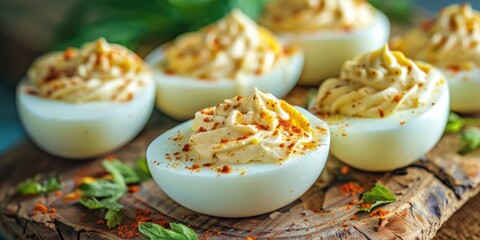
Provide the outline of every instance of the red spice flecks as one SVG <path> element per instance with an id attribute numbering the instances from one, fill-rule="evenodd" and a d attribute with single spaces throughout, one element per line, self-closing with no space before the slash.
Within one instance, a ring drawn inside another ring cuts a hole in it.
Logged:
<path id="1" fill-rule="evenodd" d="M 401 121 L 400 124 L 401 125 L 403 126 L 406 122 L 405 121 Z"/>
<path id="2" fill-rule="evenodd" d="M 402 99 L 402 95 L 396 95 L 395 97 L 394 95 L 393 101 L 397 103 L 399 103 Z"/>
<path id="3" fill-rule="evenodd" d="M 137 185 L 133 185 L 128 187 L 128 191 L 129 193 L 133 194 L 139 191 L 139 186 Z"/>
<path id="4" fill-rule="evenodd" d="M 204 127 L 200 127 L 198 131 L 199 132 L 206 132 L 207 131 Z"/>
<path id="5" fill-rule="evenodd" d="M 201 114 L 208 115 L 212 115 L 214 114 L 214 110 L 211 108 L 206 108 L 208 109 L 201 110 Z"/>
<path id="6" fill-rule="evenodd" d="M 230 166 L 228 165 L 224 165 L 223 167 L 219 168 L 217 168 L 217 172 L 221 173 L 226 174 L 230 173 L 232 170 Z"/>
<path id="7" fill-rule="evenodd" d="M 346 175 L 349 173 L 349 167 L 347 165 L 343 165 L 340 169 L 341 174 Z"/>
<path id="8" fill-rule="evenodd" d="M 48 212 L 48 208 L 44 205 L 40 203 L 36 203 L 34 206 L 33 211 L 40 212 L 40 213 L 44 213 L 44 214 Z"/>
<path id="9" fill-rule="evenodd" d="M 181 131 L 177 131 L 177 133 L 176 137 L 173 137 L 169 140 L 176 141 L 180 141 L 184 138 L 183 137 L 180 132 Z"/>
<path id="10" fill-rule="evenodd" d="M 448 69 L 454 72 L 459 72 L 461 70 L 460 66 L 454 65 L 450 65 L 446 67 Z"/>
<path id="11" fill-rule="evenodd" d="M 189 152 L 191 149 L 189 144 L 185 144 L 182 149 L 183 152 Z"/>
<path id="12" fill-rule="evenodd" d="M 433 19 L 431 20 L 424 21 L 420 23 L 420 27 L 424 30 L 428 30 L 432 27 L 434 26 L 435 20 Z"/>
<path id="13" fill-rule="evenodd" d="M 27 94 L 32 95 L 38 95 L 38 91 L 34 89 L 27 89 L 26 92 Z"/>
<path id="14" fill-rule="evenodd" d="M 350 182 L 344 183 L 340 185 L 339 190 L 343 197 L 348 197 L 350 194 L 353 198 L 354 197 L 358 194 L 362 193 L 364 191 L 363 187 L 358 184 L 358 183 L 351 181 Z"/>
<path id="15" fill-rule="evenodd" d="M 350 219 L 351 220 L 357 220 L 358 219 L 358 215 L 354 214 Z"/>
<path id="16" fill-rule="evenodd" d="M 191 170 L 193 171 L 197 170 L 195 171 L 199 171 L 200 167 L 198 164 L 194 164 L 190 167 L 186 167 L 186 168 Z"/>
<path id="17" fill-rule="evenodd" d="M 101 225 L 105 224 L 104 220 L 102 219 L 98 219 L 96 222 L 97 225 Z"/>
<path id="18" fill-rule="evenodd" d="M 381 118 L 384 118 L 385 114 L 383 110 L 382 109 L 378 109 L 379 115 Z"/>
<path id="19" fill-rule="evenodd" d="M 62 192 L 60 191 L 56 191 L 55 190 L 54 195 L 58 197 L 58 196 L 62 196 Z"/>
<path id="20" fill-rule="evenodd" d="M 176 74 L 174 73 L 176 72 L 171 69 L 165 69 L 164 72 L 166 75 L 171 75 Z"/>
<path id="21" fill-rule="evenodd" d="M 371 217 L 383 217 L 389 213 L 389 210 L 385 210 L 385 209 L 380 208 L 378 209 L 372 213 L 368 215 Z"/>
<path id="22" fill-rule="evenodd" d="M 214 164 L 210 163 L 206 163 L 201 166 L 205 167 L 210 167 Z"/>
<path id="23" fill-rule="evenodd" d="M 73 58 L 74 56 L 75 58 L 76 52 L 77 51 L 73 48 L 67 48 L 64 52 L 64 58 L 65 60 L 69 60 Z"/>
<path id="24" fill-rule="evenodd" d="M 370 203 L 361 203 L 360 207 L 363 208 L 369 208 L 373 205 Z"/>
<path id="25" fill-rule="evenodd" d="M 158 217 L 160 218 L 156 219 L 151 216 L 153 213 L 151 210 L 147 209 L 137 209 L 136 211 L 135 218 L 134 220 L 130 220 L 124 224 L 121 225 L 116 228 L 116 234 L 120 237 L 125 238 L 127 239 L 136 237 L 140 235 L 139 231 L 138 230 L 138 223 L 141 222 L 150 222 L 158 224 L 164 228 L 168 227 L 168 222 L 164 221 L 163 217 Z"/>
<path id="26" fill-rule="evenodd" d="M 211 119 L 207 118 L 204 118 L 203 121 L 207 123 L 211 122 Z"/>

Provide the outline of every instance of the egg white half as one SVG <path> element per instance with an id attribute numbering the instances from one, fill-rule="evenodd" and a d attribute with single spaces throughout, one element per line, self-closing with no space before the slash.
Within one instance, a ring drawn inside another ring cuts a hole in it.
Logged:
<path id="1" fill-rule="evenodd" d="M 166 132 L 154 140 L 148 148 L 146 154 L 149 168 L 155 181 L 167 195 L 181 205 L 194 211 L 204 214 L 222 217 L 245 217 L 257 215 L 269 212 L 285 206 L 298 198 L 310 188 L 323 170 L 329 151 L 330 135 L 326 124 L 322 121 L 307 111 L 301 108 L 297 108 L 311 123 L 312 128 L 319 127 L 325 129 L 326 133 L 313 136 L 320 140 L 317 148 L 305 154 L 292 156 L 291 158 L 279 163 L 251 162 L 243 164 L 227 164 L 232 168 L 232 172 L 227 174 L 220 173 L 210 168 L 202 168 L 198 171 L 189 170 L 199 156 L 192 150 L 189 154 L 188 159 L 168 160 L 165 156 L 172 153 L 182 151 L 182 147 L 187 144 L 191 131 L 193 120 L 184 123 Z M 170 140 L 180 135 L 182 140 L 178 142 Z M 216 163 L 220 168 L 224 163 Z"/>
<path id="2" fill-rule="evenodd" d="M 463 70 L 457 71 L 453 71 L 446 69 L 443 70 L 444 75 L 446 76 L 448 81 L 450 92 L 450 106 L 451 110 L 462 113 L 473 113 L 480 112 L 480 68 L 476 67 L 469 71 Z"/>
<path id="3" fill-rule="evenodd" d="M 151 81 L 136 92 L 135 96 L 130 102 L 110 102 L 104 101 L 100 102 L 72 103 L 63 101 L 47 99 L 26 93 L 23 89 L 26 80 L 20 82 L 17 88 L 17 109 L 21 121 L 26 131 L 36 145 L 51 154 L 62 157 L 76 159 L 85 159 L 105 154 L 122 146 L 131 140 L 143 129 L 151 114 L 153 107 L 155 95 L 155 82 Z"/>
<path id="4" fill-rule="evenodd" d="M 399 111 L 388 117 L 384 118 L 378 118 L 332 117 L 326 120 L 329 125 L 331 133 L 331 151 L 333 155 L 342 161 L 356 168 L 369 171 L 387 171 L 406 166 L 412 163 L 431 150 L 438 141 L 442 135 L 447 121 L 449 110 L 449 96 L 448 85 L 445 83 L 436 88 L 430 101 L 424 106 L 419 108 Z"/>
<path id="5" fill-rule="evenodd" d="M 275 33 L 281 42 L 288 44 L 296 44 L 300 46 L 305 53 L 305 61 L 303 71 L 300 77 L 299 84 L 304 85 L 317 86 L 324 80 L 330 77 L 334 77 L 338 75 L 344 62 L 362 53 L 375 50 L 379 48 L 388 40 L 390 32 L 390 25 L 387 17 L 381 12 L 377 10 L 371 26 L 349 32 L 345 31 L 328 31 L 306 32 L 277 32 Z"/>
<path id="6" fill-rule="evenodd" d="M 277 64 L 272 71 L 261 75 L 250 76 L 246 79 L 236 80 L 228 79 L 212 81 L 207 81 L 185 76 L 173 75 L 166 74 L 157 66 L 164 60 L 163 47 L 159 47 L 147 56 L 146 60 L 154 69 L 154 77 L 157 83 L 157 96 L 156 105 L 159 110 L 176 119 L 185 120 L 193 117 L 196 112 L 207 107 L 216 105 L 226 99 L 241 95 L 242 96 L 247 95 L 256 87 L 262 91 L 272 93 L 276 98 L 281 98 L 287 95 L 293 88 L 297 82 L 303 65 L 303 52 L 299 51 L 288 57 L 287 61 Z"/>

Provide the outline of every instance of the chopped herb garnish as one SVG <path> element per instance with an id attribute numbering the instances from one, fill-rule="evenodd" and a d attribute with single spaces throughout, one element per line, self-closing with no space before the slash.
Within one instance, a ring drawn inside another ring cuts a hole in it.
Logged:
<path id="1" fill-rule="evenodd" d="M 122 220 L 123 214 L 123 208 L 118 210 L 114 209 L 109 209 L 106 214 L 105 217 L 105 218 L 107 221 L 107 227 L 111 228 L 116 226 L 120 225 Z"/>
<path id="2" fill-rule="evenodd" d="M 39 173 L 32 178 L 30 178 L 23 182 L 18 185 L 16 189 L 16 192 L 22 195 L 32 195 L 48 193 L 61 189 L 63 185 L 62 185 L 57 177 L 51 177 L 48 179 L 42 182 L 41 181 L 42 176 Z"/>
<path id="3" fill-rule="evenodd" d="M 464 155 L 474 151 L 475 150 L 480 148 L 480 129 L 476 127 L 466 127 L 461 133 L 461 140 L 464 144 L 464 145 L 458 152 L 459 154 Z"/>
<path id="4" fill-rule="evenodd" d="M 139 232 L 140 232 L 151 239 L 161 239 L 184 240 L 198 240 L 196 233 L 191 229 L 184 225 L 179 223 L 170 223 L 171 230 L 166 229 L 159 225 L 154 223 L 148 222 L 139 222 L 138 227 Z"/>
<path id="5" fill-rule="evenodd" d="M 394 202 L 397 200 L 395 196 L 386 188 L 380 183 L 378 181 L 373 188 L 368 192 L 364 193 L 362 199 L 363 203 L 369 205 L 366 207 L 362 207 L 361 206 L 360 211 L 364 211 L 369 212 L 374 208 L 380 205 L 381 205 Z"/>
<path id="6" fill-rule="evenodd" d="M 143 166 L 142 160 L 146 163 L 145 159 L 139 158 L 136 163 L 136 168 L 127 165 L 116 159 L 103 161 L 102 164 L 108 173 L 112 176 L 112 180 L 100 179 L 83 183 L 79 187 L 83 196 L 79 201 L 82 205 L 90 209 L 106 209 L 108 210 L 105 216 L 105 219 L 109 228 L 117 226 L 121 224 L 124 206 L 117 202 L 127 191 L 127 184 L 134 184 L 151 178 L 150 174 L 145 171 L 145 167 L 148 171 L 148 166 Z"/>
<path id="7" fill-rule="evenodd" d="M 309 107 L 310 107 L 310 106 L 315 99 L 315 98 L 317 94 L 317 90 L 314 88 L 310 88 L 312 89 L 309 89 L 306 95 L 306 106 Z"/>
<path id="8" fill-rule="evenodd" d="M 480 118 L 463 118 L 456 114 L 450 111 L 447 124 L 444 132 L 460 133 L 460 138 L 463 144 L 462 148 L 458 150 L 458 154 L 464 155 L 474 151 L 480 148 L 480 128 L 477 127 L 480 126 Z"/>
<path id="9" fill-rule="evenodd" d="M 151 174 L 148 167 L 147 160 L 143 157 L 139 157 L 136 161 L 136 169 L 138 176 L 139 174 L 140 181 L 143 181 L 147 180 L 151 178 Z"/>
<path id="10" fill-rule="evenodd" d="M 461 117 L 456 114 L 452 112 L 450 112 L 448 117 L 448 121 L 445 130 L 446 132 L 457 133 L 461 131 L 465 124 L 465 121 Z"/>

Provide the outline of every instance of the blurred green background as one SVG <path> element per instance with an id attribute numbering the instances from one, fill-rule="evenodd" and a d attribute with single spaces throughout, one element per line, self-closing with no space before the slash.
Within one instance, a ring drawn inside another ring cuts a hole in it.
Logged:
<path id="1" fill-rule="evenodd" d="M 16 116 L 14 101 L 15 85 L 22 77 L 34 58 L 47 51 L 64 48 L 68 46 L 78 46 L 85 42 L 104 36 L 109 41 L 122 44 L 134 50 L 141 55 L 145 55 L 150 50 L 184 32 L 194 30 L 221 17 L 234 8 L 239 8 L 255 19 L 261 12 L 263 4 L 269 0 L 145 0 L 141 1 L 123 0 L 64 0 L 60 1 L 48 0 L 0 0 L 0 62 L 0 153 L 19 140 L 24 138 L 24 134 Z M 415 10 L 420 7 L 434 13 L 441 7 L 454 2 L 462 2 L 451 0 L 369 0 L 372 4 L 386 13 L 393 22 L 407 24 L 411 21 L 414 14 L 425 14 L 425 12 Z M 480 0 L 470 1 L 475 9 L 480 9 Z"/>

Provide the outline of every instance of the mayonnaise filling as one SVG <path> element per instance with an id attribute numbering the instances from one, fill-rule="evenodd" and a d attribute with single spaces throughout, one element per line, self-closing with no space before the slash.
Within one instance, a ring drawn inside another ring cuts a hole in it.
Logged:
<path id="1" fill-rule="evenodd" d="M 277 1 L 271 1 L 267 6 L 264 14 L 261 19 L 262 23 L 274 31 L 287 32 L 325 30 L 346 30 L 348 31 L 358 29 L 370 25 L 374 20 L 375 13 L 373 8 L 364 0 L 279 0 Z"/>
<path id="2" fill-rule="evenodd" d="M 413 29 L 403 36 L 393 40 L 392 43 L 395 48 L 404 52 L 410 57 L 416 59 L 428 62 L 439 67 L 463 70 L 470 70 L 474 67 L 480 65 L 480 13 L 471 8 L 469 4 L 458 5 L 454 4 L 442 9 L 437 17 L 431 21 L 425 23 L 418 27 Z"/>
<path id="3" fill-rule="evenodd" d="M 69 48 L 63 52 L 56 52 L 47 54 L 37 59 L 32 65 L 28 71 L 27 85 L 30 93 L 46 98 L 78 103 L 96 101 L 113 101 L 124 102 L 132 100 L 140 88 L 152 80 L 152 73 L 146 64 L 135 54 L 122 46 L 114 44 L 110 44 L 103 39 L 84 44 L 80 49 Z"/>
<path id="4" fill-rule="evenodd" d="M 238 10 L 234 10 L 233 12 L 217 22 L 202 29 L 196 32 L 192 32 L 182 35 L 169 44 L 165 49 L 165 58 L 160 67 L 166 73 L 187 76 L 205 80 L 210 80 L 227 79 L 231 80 L 240 79 L 245 76 L 254 75 L 259 75 L 270 72 L 283 58 L 283 50 L 281 45 L 275 37 L 269 31 L 264 28 L 259 26 L 247 16 Z"/>
<path id="5" fill-rule="evenodd" d="M 204 109 L 196 113 L 189 141 L 194 150 L 202 157 L 230 163 L 245 163 L 250 161 L 279 162 L 285 160 L 292 154 L 299 154 L 306 150 L 312 150 L 312 129 L 309 122 L 300 112 L 284 101 L 276 99 L 273 95 L 264 93 L 255 88 L 249 96 L 243 97 L 239 96 L 225 101 L 217 106 Z"/>
<path id="6" fill-rule="evenodd" d="M 341 73 L 339 78 L 332 78 L 327 80 L 320 86 L 316 99 L 310 107 L 312 111 L 317 113 L 338 114 L 355 117 L 376 118 L 388 117 L 396 112 L 401 110 L 417 108 L 423 106 L 429 101 L 433 94 L 435 87 L 443 81 L 442 75 L 430 66 L 420 62 L 415 62 L 405 57 L 401 52 L 395 51 L 390 51 L 386 44 L 384 47 L 373 52 L 366 53 L 346 62 L 342 68 Z"/>

